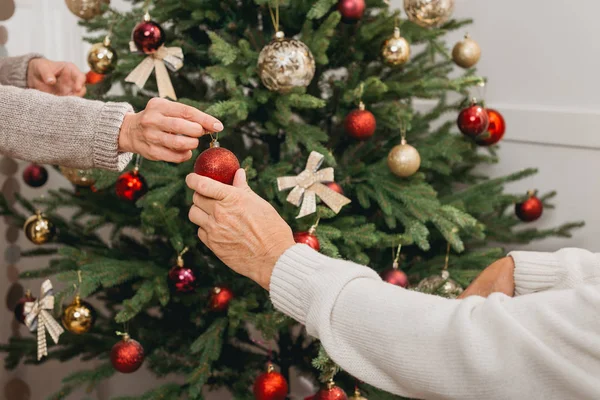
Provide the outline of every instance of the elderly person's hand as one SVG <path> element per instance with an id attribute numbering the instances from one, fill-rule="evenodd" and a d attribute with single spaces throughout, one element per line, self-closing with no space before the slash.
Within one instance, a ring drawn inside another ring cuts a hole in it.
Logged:
<path id="1" fill-rule="evenodd" d="M 62 96 L 76 96 L 81 97 L 85 95 L 86 91 L 85 85 L 86 77 L 73 63 L 65 62 L 57 62 L 41 58 L 35 58 L 29 61 L 27 72 L 27 87 L 51 94 Z"/>
<path id="2" fill-rule="evenodd" d="M 119 134 L 119 151 L 137 153 L 150 160 L 159 160 L 178 163 L 191 159 L 193 149 L 197 148 L 199 143 L 197 138 L 209 132 L 218 132 L 223 130 L 223 124 L 217 119 L 190 106 L 158 98 L 153 98 L 148 102 L 145 110 L 138 113 L 131 113 L 125 115 Z"/>
<path id="3" fill-rule="evenodd" d="M 512 297 L 515 289 L 514 274 L 515 265 L 512 257 L 505 257 L 489 265 L 469 286 L 459 297 L 459 299 L 474 295 L 484 297 L 488 297 L 490 294 L 500 292 Z"/>
<path id="4" fill-rule="evenodd" d="M 189 212 L 189 219 L 199 226 L 198 233 L 199 239 L 226 264 L 235 271 L 253 280 L 268 290 L 273 269 L 280 256 L 289 248 L 295 244 L 291 229 L 270 204 L 252 191 L 247 185 L 245 171 L 241 168 L 235 175 L 233 186 L 226 185 L 206 177 L 195 174 L 187 175 L 186 184 L 196 192 L 194 196 L 194 203 Z"/>

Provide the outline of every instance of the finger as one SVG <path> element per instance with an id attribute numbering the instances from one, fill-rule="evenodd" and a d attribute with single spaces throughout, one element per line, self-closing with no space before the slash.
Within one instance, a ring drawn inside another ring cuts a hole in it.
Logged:
<path id="1" fill-rule="evenodd" d="M 74 94 L 74 96 L 80 97 L 84 97 L 87 91 L 86 87 L 84 85 L 83 88 Z"/>
<path id="2" fill-rule="evenodd" d="M 208 235 L 206 231 L 201 227 L 198 230 L 198 236 L 201 241 L 206 245 L 207 245 L 208 237 Z"/>
<path id="3" fill-rule="evenodd" d="M 241 168 L 236 171 L 235 177 L 234 175 L 233 186 L 235 187 L 242 188 L 246 188 L 248 187 L 245 169 Z"/>
<path id="4" fill-rule="evenodd" d="M 178 152 L 189 151 L 194 149 L 198 147 L 199 143 L 199 139 L 176 135 L 168 133 L 162 133 L 160 140 L 160 142 L 163 146 L 167 148 Z"/>
<path id="5" fill-rule="evenodd" d="M 216 200 L 205 197 L 201 195 L 196 192 L 193 197 L 193 201 L 194 205 L 195 206 L 200 209 L 208 215 L 210 215 L 214 214 L 214 209 L 216 204 Z"/>
<path id="6" fill-rule="evenodd" d="M 42 81 L 46 84 L 51 86 L 56 84 L 57 81 L 55 72 L 50 68 L 42 67 L 39 70 L 39 74 Z"/>
<path id="7" fill-rule="evenodd" d="M 191 222 L 201 227 L 206 227 L 208 223 L 209 218 L 210 218 L 208 214 L 201 209 L 193 205 L 190 209 L 188 216 Z"/>
<path id="8" fill-rule="evenodd" d="M 84 89 L 85 89 L 86 76 L 74 66 L 73 67 L 73 74 L 74 88 L 74 92 L 76 95 Z"/>
<path id="9" fill-rule="evenodd" d="M 139 153 L 144 157 L 150 160 L 155 161 L 163 161 L 175 163 L 179 163 L 184 162 L 188 160 L 192 157 L 192 151 L 190 150 L 179 152 L 162 147 L 155 147 L 148 151 Z"/>
<path id="10" fill-rule="evenodd" d="M 196 138 L 203 136 L 205 132 L 204 128 L 200 124 L 182 119 L 183 118 L 165 117 L 161 117 L 157 122 L 157 127 L 166 132 L 188 136 Z"/>
<path id="11" fill-rule="evenodd" d="M 165 116 L 180 118 L 200 124 L 206 130 L 210 132 L 219 132 L 223 130 L 223 124 L 218 119 L 207 114 L 193 107 L 179 103 L 168 101 L 160 108 Z"/>
<path id="12" fill-rule="evenodd" d="M 186 177 L 186 182 L 189 187 L 203 196 L 217 200 L 222 200 L 236 188 L 222 183 L 207 177 L 192 173 Z"/>

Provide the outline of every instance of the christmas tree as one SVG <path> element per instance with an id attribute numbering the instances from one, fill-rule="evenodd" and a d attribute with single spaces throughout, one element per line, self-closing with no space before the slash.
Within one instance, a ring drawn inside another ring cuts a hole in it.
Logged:
<path id="1" fill-rule="evenodd" d="M 465 38 L 451 53 L 444 37 L 449 31 L 462 30 L 472 21 L 451 19 L 452 2 L 405 2 L 406 15 L 380 0 L 316 0 L 184 0 L 158 0 L 153 4 L 136 5 L 125 14 L 103 6 L 82 22 L 90 31 L 92 78 L 88 96 L 108 101 L 127 101 L 140 110 L 159 92 L 222 119 L 226 128 L 217 140 L 239 158 L 253 190 L 273 204 L 302 240 L 327 255 L 351 260 L 377 269 L 390 283 L 452 297 L 486 266 L 506 253 L 495 244 L 524 243 L 554 235 L 567 236 L 578 224 L 568 224 L 549 230 L 521 229 L 522 221 L 536 219 L 552 193 L 539 197 L 503 192 L 506 183 L 532 176 L 537 171 L 530 169 L 492 180 L 480 174 L 479 165 L 497 162 L 493 145 L 505 131 L 500 114 L 469 102 L 484 81 L 472 67 L 479 57 L 477 42 Z M 23 256 L 53 255 L 48 267 L 25 273 L 23 278 L 51 277 L 56 286 L 54 314 L 67 328 L 57 346 L 49 342 L 47 359 L 102 359 L 100 366 L 65 377 L 63 389 L 49 398 L 62 399 L 78 386 L 92 387 L 115 373 L 136 370 L 142 363 L 158 376 L 177 374 L 186 382 L 162 385 L 136 399 L 199 399 L 205 387 L 227 387 L 236 399 L 252 398 L 252 385 L 270 360 L 287 380 L 291 367 L 326 383 L 337 370 L 324 351 L 293 321 L 274 311 L 265 290 L 228 270 L 198 239 L 195 226 L 186 219 L 193 193 L 185 186 L 184 177 L 194 170 L 195 157 L 210 146 L 206 137 L 191 161 L 177 165 L 145 160 L 122 175 L 110 172 L 61 170 L 77 186 L 72 190 L 54 190 L 34 202 L 19 197 L 17 209 L 2 200 L 0 210 L 20 226 L 36 211 L 44 212 L 28 223 L 51 222 L 57 228 L 38 240 L 43 244 Z M 335 180 L 323 177 L 313 189 L 323 198 L 314 211 L 301 198 L 288 200 L 290 185 L 278 185 L 278 178 L 298 176 L 313 161 L 314 173 L 322 156 L 323 168 L 335 168 Z M 2 345 L 7 369 L 36 360 L 37 341 L 33 334 Z M 148 56 L 157 76 L 135 86 L 130 74 Z M 73 319 L 93 310 L 83 300 L 94 296 L 105 304 L 93 325 L 91 314 L 78 326 Z M 336 377 L 337 385 L 351 391 L 355 381 L 341 371 Z M 432 107 L 416 111 L 416 99 L 429 99 Z M 369 398 L 393 398 L 367 386 Z M 450 278 L 441 275 L 448 252 Z M 133 28 L 143 36 L 134 35 L 136 51 L 129 51 Z M 125 325 L 128 341 L 114 335 Z M 68 219 L 59 210 L 76 210 Z M 98 234 L 105 227 L 110 235 Z"/>

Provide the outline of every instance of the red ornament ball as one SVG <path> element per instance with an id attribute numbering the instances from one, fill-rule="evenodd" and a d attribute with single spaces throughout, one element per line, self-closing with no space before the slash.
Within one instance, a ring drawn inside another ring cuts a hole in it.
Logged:
<path id="1" fill-rule="evenodd" d="M 322 389 L 317 392 L 313 398 L 313 400 L 347 400 L 348 398 L 344 390 L 338 386 L 330 383 L 327 387 Z"/>
<path id="2" fill-rule="evenodd" d="M 145 357 L 144 350 L 140 343 L 135 340 L 130 338 L 129 335 L 125 334 L 122 340 L 118 342 L 112 347 L 110 355 L 111 363 L 116 370 L 122 373 L 132 373 L 139 369 L 143 362 Z"/>
<path id="3" fill-rule="evenodd" d="M 392 268 L 384 271 L 380 274 L 381 278 L 386 282 L 403 288 L 407 288 L 409 284 L 408 278 L 406 274 L 400 269 L 396 268 Z"/>
<path id="4" fill-rule="evenodd" d="M 486 132 L 480 135 L 476 140 L 476 144 L 483 146 L 489 146 L 498 143 L 503 137 L 505 133 L 506 127 L 505 121 L 502 115 L 498 111 L 491 109 L 486 109 L 488 116 L 489 120 L 489 124 Z"/>
<path id="5" fill-rule="evenodd" d="M 195 173 L 200 175 L 205 176 L 225 184 L 232 185 L 236 171 L 241 167 L 237 158 L 230 150 L 216 146 L 208 149 L 201 153 L 195 161 L 194 170 Z"/>
<path id="6" fill-rule="evenodd" d="M 273 370 L 273 365 L 269 365 L 267 372 L 260 375 L 256 380 L 254 384 L 253 391 L 256 400 L 285 400 L 288 393 L 288 384 L 283 375 Z"/>
<path id="7" fill-rule="evenodd" d="M 153 21 L 143 21 L 136 25 L 132 33 L 132 39 L 138 50 L 146 54 L 152 54 L 157 51 L 159 47 L 165 43 L 165 35 L 164 31 L 160 25 Z"/>
<path id="8" fill-rule="evenodd" d="M 344 125 L 346 132 L 353 138 L 361 140 L 365 140 L 373 136 L 376 129 L 376 120 L 374 115 L 369 111 L 364 109 L 364 105 L 362 103 L 359 108 L 352 111 L 345 117 Z"/>
<path id="9" fill-rule="evenodd" d="M 317 251 L 320 251 L 320 244 L 317 236 L 309 231 L 302 232 L 297 232 L 292 235 L 296 243 L 305 244 Z"/>
<path id="10" fill-rule="evenodd" d="M 168 275 L 170 281 L 177 291 L 182 293 L 189 292 L 194 290 L 196 285 L 196 279 L 194 271 L 192 269 L 185 267 L 176 265 L 170 270 Z"/>
<path id="11" fill-rule="evenodd" d="M 37 299 L 30 294 L 28 293 L 18 301 L 14 309 L 14 311 L 15 319 L 22 324 L 26 323 L 25 322 L 25 316 L 24 311 L 25 303 L 29 302 L 33 302 Z"/>
<path id="12" fill-rule="evenodd" d="M 211 310 L 217 312 L 224 311 L 228 308 L 229 302 L 234 298 L 233 292 L 229 289 L 225 287 L 215 287 L 211 296 L 209 306 Z"/>
<path id="13" fill-rule="evenodd" d="M 535 221 L 540 218 L 543 212 L 543 203 L 538 197 L 533 194 L 531 194 L 529 198 L 523 202 L 515 205 L 515 212 L 517 216 L 521 221 L 526 222 L 531 222 Z"/>
<path id="14" fill-rule="evenodd" d="M 99 83 L 103 81 L 106 75 L 100 74 L 90 70 L 86 75 L 86 84 L 94 85 Z"/>
<path id="15" fill-rule="evenodd" d="M 48 173 L 47 169 L 43 166 L 33 163 L 25 168 L 23 172 L 23 179 L 25 183 L 31 187 L 37 188 L 43 186 L 47 181 L 48 177 Z"/>
<path id="16" fill-rule="evenodd" d="M 344 193 L 343 189 L 338 183 L 334 182 L 328 182 L 330 183 L 326 183 L 325 186 L 329 187 L 329 188 L 338 193 L 344 195 Z"/>
<path id="17" fill-rule="evenodd" d="M 459 129 L 463 134 L 474 139 L 478 136 L 485 132 L 489 124 L 489 118 L 485 109 L 477 104 L 472 104 L 472 105 L 462 110 L 459 114 L 457 122 Z"/>
<path id="18" fill-rule="evenodd" d="M 148 188 L 145 180 L 136 168 L 135 170 L 121 174 L 116 183 L 116 195 L 122 200 L 130 202 L 135 202 L 147 192 Z"/>
<path id="19" fill-rule="evenodd" d="M 364 13 L 366 7 L 365 0 L 339 0 L 338 5 L 338 10 L 342 16 L 343 21 L 347 23 L 352 23 L 357 21 L 361 19 Z"/>

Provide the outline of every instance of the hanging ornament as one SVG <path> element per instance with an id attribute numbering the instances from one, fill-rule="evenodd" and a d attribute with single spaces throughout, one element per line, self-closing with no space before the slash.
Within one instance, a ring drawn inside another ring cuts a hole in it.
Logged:
<path id="1" fill-rule="evenodd" d="M 117 60 L 117 54 L 111 46 L 110 37 L 107 35 L 102 42 L 100 42 L 93 44 L 88 53 L 87 61 L 92 71 L 98 74 L 108 74 L 115 68 Z"/>
<path id="2" fill-rule="evenodd" d="M 336 385 L 333 381 L 329 381 L 326 387 L 318 391 L 313 398 L 313 400 L 347 400 L 348 398 L 346 394 L 343 389 Z"/>
<path id="3" fill-rule="evenodd" d="M 448 270 L 450 250 L 450 243 L 448 243 L 444 267 L 440 275 L 436 275 L 425 278 L 417 285 L 416 290 L 422 292 L 437 295 L 448 298 L 457 298 L 463 292 L 463 288 L 455 281 L 450 278 L 450 274 Z"/>
<path id="4" fill-rule="evenodd" d="M 531 222 L 535 221 L 540 218 L 543 212 L 543 205 L 542 201 L 538 198 L 535 191 L 529 191 L 528 194 L 529 198 L 524 201 L 515 205 L 515 212 L 517 216 L 521 221 L 526 222 Z"/>
<path id="5" fill-rule="evenodd" d="M 385 62 L 393 66 L 399 66 L 404 64 L 409 61 L 411 52 L 410 51 L 410 46 L 407 40 L 400 35 L 400 29 L 395 26 L 393 36 L 386 40 L 383 46 L 382 52 L 382 56 Z"/>
<path id="6" fill-rule="evenodd" d="M 293 235 L 294 240 L 296 243 L 305 244 L 312 248 L 316 251 L 320 251 L 320 244 L 318 238 L 315 234 L 317 226 L 319 221 L 318 221 L 307 231 L 299 232 L 295 232 Z"/>
<path id="7" fill-rule="evenodd" d="M 147 192 L 147 185 L 145 180 L 139 172 L 139 168 L 136 166 L 133 170 L 124 173 L 120 175 L 116 183 L 116 193 L 118 198 L 122 200 L 134 203 Z"/>
<path id="8" fill-rule="evenodd" d="M 25 168 L 23 172 L 23 179 L 25 183 L 31 187 L 37 188 L 43 186 L 47 181 L 48 177 L 48 173 L 47 169 L 43 166 L 38 164 L 32 163 Z"/>
<path id="9" fill-rule="evenodd" d="M 143 21 L 137 24 L 132 31 L 132 39 L 135 49 L 146 54 L 153 54 L 165 43 L 166 37 L 163 28 L 157 23 L 151 20 L 151 18 L 148 12 L 146 12 Z"/>
<path id="10" fill-rule="evenodd" d="M 195 274 L 193 270 L 184 266 L 183 255 L 187 252 L 188 248 L 187 247 L 177 256 L 177 264 L 170 269 L 168 276 L 170 281 L 173 287 L 174 286 L 176 291 L 184 293 L 189 292 L 194 290 L 196 286 L 196 278 Z"/>
<path id="11" fill-rule="evenodd" d="M 39 210 L 36 214 L 28 218 L 25 222 L 23 229 L 27 238 L 33 243 L 38 245 L 47 243 L 55 237 L 56 233 L 56 229 L 53 223 L 45 217 Z"/>
<path id="12" fill-rule="evenodd" d="M 457 123 L 459 130 L 465 135 L 473 139 L 475 139 L 487 130 L 489 123 L 489 118 L 487 112 L 482 106 L 478 105 L 475 99 L 473 99 L 470 106 L 461 110 L 458 116 Z"/>
<path id="13" fill-rule="evenodd" d="M 209 307 L 211 311 L 219 312 L 224 311 L 228 308 L 229 302 L 234 298 L 233 292 L 229 289 L 225 287 L 220 287 L 218 286 L 213 288 L 211 296 L 209 303 Z"/>
<path id="14" fill-rule="evenodd" d="M 326 186 L 332 190 L 342 195 L 344 195 L 344 192 L 342 186 L 335 182 L 328 182 L 330 183 L 325 183 L 325 187 Z"/>
<path id="15" fill-rule="evenodd" d="M 25 323 L 31 332 L 37 331 L 37 360 L 39 361 L 43 356 L 47 356 L 46 329 L 56 345 L 60 336 L 64 331 L 58 322 L 53 318 L 51 313 L 54 307 L 54 303 L 53 288 L 50 280 L 45 280 L 41 286 L 41 292 L 40 299 L 25 303 L 24 307 Z"/>
<path id="16" fill-rule="evenodd" d="M 96 319 L 96 312 L 90 304 L 81 300 L 80 296 L 76 295 L 72 303 L 68 306 L 65 309 L 62 316 L 62 323 L 65 329 L 70 332 L 78 335 L 89 332 L 92 328 Z"/>
<path id="17" fill-rule="evenodd" d="M 420 167 L 421 161 L 420 155 L 416 149 L 407 143 L 405 138 L 402 138 L 401 143 L 392 148 L 388 155 L 387 162 L 388 166 L 392 173 L 400 177 L 408 177 L 417 172 Z"/>
<path id="18" fill-rule="evenodd" d="M 225 184 L 232 185 L 236 173 L 240 166 L 238 159 L 231 151 L 220 146 L 219 142 L 214 138 L 210 144 L 210 148 L 202 152 L 197 158 L 194 165 L 194 172 L 199 175 L 208 177 Z"/>
<path id="19" fill-rule="evenodd" d="M 354 400 L 368 400 L 367 398 L 363 397 L 358 387 L 356 387 L 353 396 L 349 399 Z"/>
<path id="20" fill-rule="evenodd" d="M 454 47 L 452 53 L 452 58 L 455 63 L 459 66 L 463 68 L 470 68 L 477 64 L 481 56 L 481 49 L 477 42 L 470 38 L 469 34 L 466 34 L 463 40 L 458 42 Z"/>
<path id="21" fill-rule="evenodd" d="M 370 138 L 375 133 L 376 127 L 376 120 L 374 115 L 370 111 L 366 110 L 362 100 L 359 104 L 359 108 L 352 111 L 347 115 L 344 121 L 344 127 L 349 136 L 359 140 L 364 140 Z"/>
<path id="22" fill-rule="evenodd" d="M 137 371 L 143 363 L 145 357 L 144 350 L 140 343 L 133 339 L 126 333 L 122 335 L 122 339 L 113 346 L 111 350 L 110 357 L 111 363 L 116 370 L 122 373 L 131 373 Z"/>
<path id="23" fill-rule="evenodd" d="M 486 111 L 488 115 L 489 120 L 489 124 L 486 132 L 480 135 L 476 139 L 476 143 L 481 146 L 490 146 L 495 144 L 499 142 L 503 137 L 505 133 L 506 127 L 505 121 L 502 115 L 498 111 L 487 108 Z"/>
<path id="24" fill-rule="evenodd" d="M 454 0 L 404 0 L 404 8 L 409 20 L 418 25 L 427 28 L 434 27 L 438 27 L 445 23 L 452 15 L 454 8 Z"/>
<path id="25" fill-rule="evenodd" d="M 356 22 L 361 19 L 364 13 L 366 7 L 365 0 L 338 0 L 338 10 L 342 16 L 342 20 L 346 23 L 352 23 Z"/>
<path id="26" fill-rule="evenodd" d="M 329 168 L 319 169 L 325 157 L 318 152 L 312 151 L 309 156 L 305 170 L 297 176 L 293 176 L 277 177 L 278 190 L 280 191 L 292 188 L 286 200 L 296 206 L 301 207 L 299 214 L 296 218 L 300 218 L 316 212 L 316 196 L 318 195 L 321 200 L 337 214 L 343 206 L 351 202 L 349 199 L 324 185 L 323 183 L 334 181 L 334 168 Z"/>
<path id="27" fill-rule="evenodd" d="M 408 277 L 399 267 L 399 261 L 400 257 L 401 245 L 399 245 L 396 254 L 395 258 L 393 262 L 392 268 L 384 271 L 380 274 L 381 278 L 386 282 L 406 289 L 409 285 Z"/>
<path id="28" fill-rule="evenodd" d="M 71 168 L 60 166 L 59 169 L 63 176 L 68 180 L 74 185 L 80 187 L 90 187 L 94 185 L 95 181 L 93 177 L 92 170 L 82 170 L 74 168 Z"/>
<path id="29" fill-rule="evenodd" d="M 97 84 L 103 81 L 105 77 L 105 75 L 99 74 L 91 70 L 86 73 L 86 84 L 93 85 Z"/>
<path id="30" fill-rule="evenodd" d="M 69 10 L 76 16 L 85 20 L 91 19 L 102 14 L 102 7 L 105 3 L 107 5 L 111 2 L 108 0 L 64 0 Z"/>
<path id="31" fill-rule="evenodd" d="M 275 371 L 273 365 L 269 364 L 266 372 L 257 377 L 254 384 L 253 389 L 254 396 L 256 400 L 284 400 L 287 398 L 288 390 L 288 383 L 283 375 Z"/>
<path id="32" fill-rule="evenodd" d="M 32 296 L 30 291 L 28 290 L 27 290 L 24 297 L 21 298 L 17 303 L 14 309 L 14 311 L 15 319 L 22 324 L 25 324 L 25 316 L 24 312 L 25 308 L 25 304 L 28 302 L 34 302 L 36 299 Z"/>

